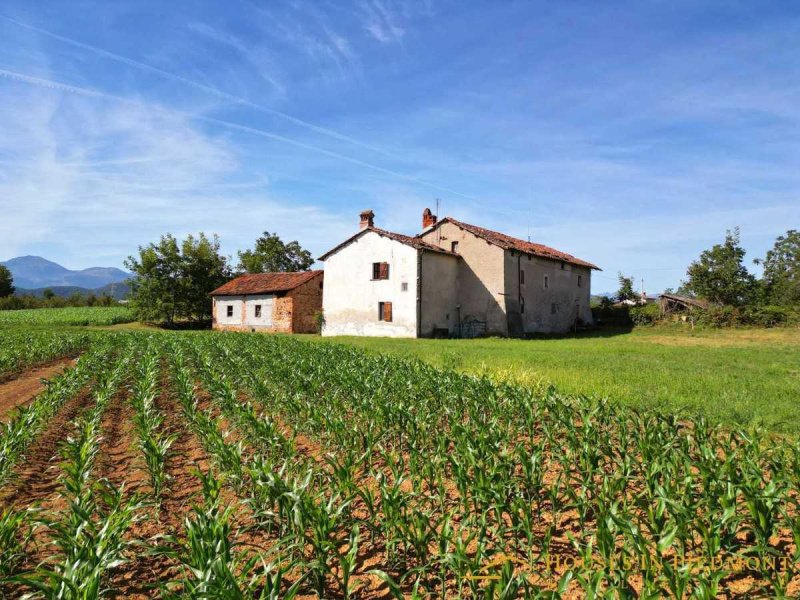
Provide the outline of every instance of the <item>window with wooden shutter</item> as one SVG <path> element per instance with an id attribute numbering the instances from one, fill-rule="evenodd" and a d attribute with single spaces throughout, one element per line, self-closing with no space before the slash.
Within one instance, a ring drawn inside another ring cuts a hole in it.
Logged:
<path id="1" fill-rule="evenodd" d="M 372 278 L 375 280 L 385 280 L 389 279 L 389 264 L 385 262 L 377 262 L 373 264 L 373 269 Z"/>

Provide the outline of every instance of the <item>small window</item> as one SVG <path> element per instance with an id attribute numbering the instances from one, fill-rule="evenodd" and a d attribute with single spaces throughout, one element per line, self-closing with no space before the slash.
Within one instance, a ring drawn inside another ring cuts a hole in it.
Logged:
<path id="1" fill-rule="evenodd" d="M 402 292 L 408 291 L 408 283 L 406 282 L 402 282 L 401 285 L 401 291 L 404 291 Z"/>
<path id="2" fill-rule="evenodd" d="M 262 305 L 258 304 L 260 305 L 255 305 L 255 309 L 254 310 L 255 314 L 255 318 L 260 318 L 262 313 Z"/>
<path id="3" fill-rule="evenodd" d="M 520 300 L 520 311 L 523 315 L 525 312 L 525 303 L 524 298 L 521 297 Z"/>
<path id="4" fill-rule="evenodd" d="M 577 281 L 578 287 L 582 287 L 582 275 L 578 275 L 578 277 Z"/>
<path id="5" fill-rule="evenodd" d="M 234 307 L 232 305 L 228 305 L 226 308 L 226 314 L 228 318 L 234 317 L 233 316 L 233 311 Z"/>
<path id="6" fill-rule="evenodd" d="M 525 284 L 525 272 L 524 270 L 520 270 L 519 274 L 519 278 L 520 284 Z"/>
<path id="7" fill-rule="evenodd" d="M 547 289 L 549 288 L 549 276 L 545 275 L 544 278 L 544 288 Z"/>
<path id="8" fill-rule="evenodd" d="M 561 270 L 565 270 L 565 263 L 563 262 L 561 262 L 560 266 Z"/>
<path id="9" fill-rule="evenodd" d="M 551 314 L 556 314 L 557 312 L 557 308 L 558 308 L 556 303 L 552 303 L 551 306 Z"/>
<path id="10" fill-rule="evenodd" d="M 389 279 L 389 264 L 385 262 L 378 262 L 373 263 L 372 280 L 385 280 Z"/>
<path id="11" fill-rule="evenodd" d="M 452 241 L 451 244 L 451 252 L 456 253 L 458 252 L 458 248 L 459 244 L 458 241 Z"/>
<path id="12" fill-rule="evenodd" d="M 392 322 L 392 302 L 379 302 L 378 313 L 379 321 Z"/>

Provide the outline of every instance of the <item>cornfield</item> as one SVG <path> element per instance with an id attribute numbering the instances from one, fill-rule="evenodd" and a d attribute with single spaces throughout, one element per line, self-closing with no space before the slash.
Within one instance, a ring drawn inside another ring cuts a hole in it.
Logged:
<path id="1" fill-rule="evenodd" d="M 105 326 L 135 321 L 132 311 L 128 308 L 123 306 L 114 306 L 112 307 L 77 307 L 5 310 L 0 311 L 0 325 L 44 325 L 51 326 L 55 325 L 84 326 L 90 325 Z"/>
<path id="2" fill-rule="evenodd" d="M 792 597 L 800 593 L 800 497 L 800 445 L 794 440 L 723 428 L 701 419 L 686 421 L 670 415 L 560 394 L 543 386 L 524 386 L 435 368 L 417 361 L 371 355 L 344 346 L 308 344 L 290 338 L 233 334 L 154 335 L 134 332 L 91 336 L 77 364 L 52 380 L 36 400 L 7 418 L 0 439 L 0 588 L 8 597 L 91 598 L 102 596 L 220 598 L 643 598 Z"/>

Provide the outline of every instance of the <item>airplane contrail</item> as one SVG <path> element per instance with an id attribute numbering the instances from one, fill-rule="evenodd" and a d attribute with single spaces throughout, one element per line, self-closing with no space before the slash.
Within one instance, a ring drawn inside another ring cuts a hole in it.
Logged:
<path id="1" fill-rule="evenodd" d="M 0 76 L 23 83 L 83 96 L 110 100 L 139 106 L 144 105 L 167 114 L 172 114 L 203 122 L 285 143 L 357 165 L 362 167 L 470 200 L 477 201 L 478 199 L 454 190 L 396 171 L 346 155 L 261 129 L 243 125 L 220 119 L 194 114 L 188 112 L 134 100 L 100 91 L 43 78 L 36 77 L 17 72 L 4 69 L 0 69 Z"/>
<path id="2" fill-rule="evenodd" d="M 0 14 L 1 19 L 21 27 L 49 37 L 70 45 L 95 53 L 105 58 L 176 81 L 234 103 L 283 119 L 296 125 L 326 136 L 361 147 L 386 156 L 393 157 L 393 155 L 385 150 L 325 127 L 314 124 L 281 111 L 265 106 L 205 84 L 198 82 L 149 64 L 138 61 L 99 47 L 93 46 L 77 40 L 28 24 L 5 15 Z"/>

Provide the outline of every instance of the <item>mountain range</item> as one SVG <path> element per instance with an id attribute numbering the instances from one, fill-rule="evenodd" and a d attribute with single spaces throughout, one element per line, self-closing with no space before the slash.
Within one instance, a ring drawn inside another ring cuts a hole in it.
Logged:
<path id="1" fill-rule="evenodd" d="M 105 292 L 117 297 L 127 294 L 127 286 L 122 283 L 132 275 L 115 267 L 95 267 L 79 270 L 71 270 L 39 256 L 22 256 L 0 263 L 11 271 L 18 294 L 27 293 L 38 295 L 46 288 L 51 288 L 58 295 L 67 295 L 77 292 L 84 293 L 93 292 L 99 295 Z"/>

